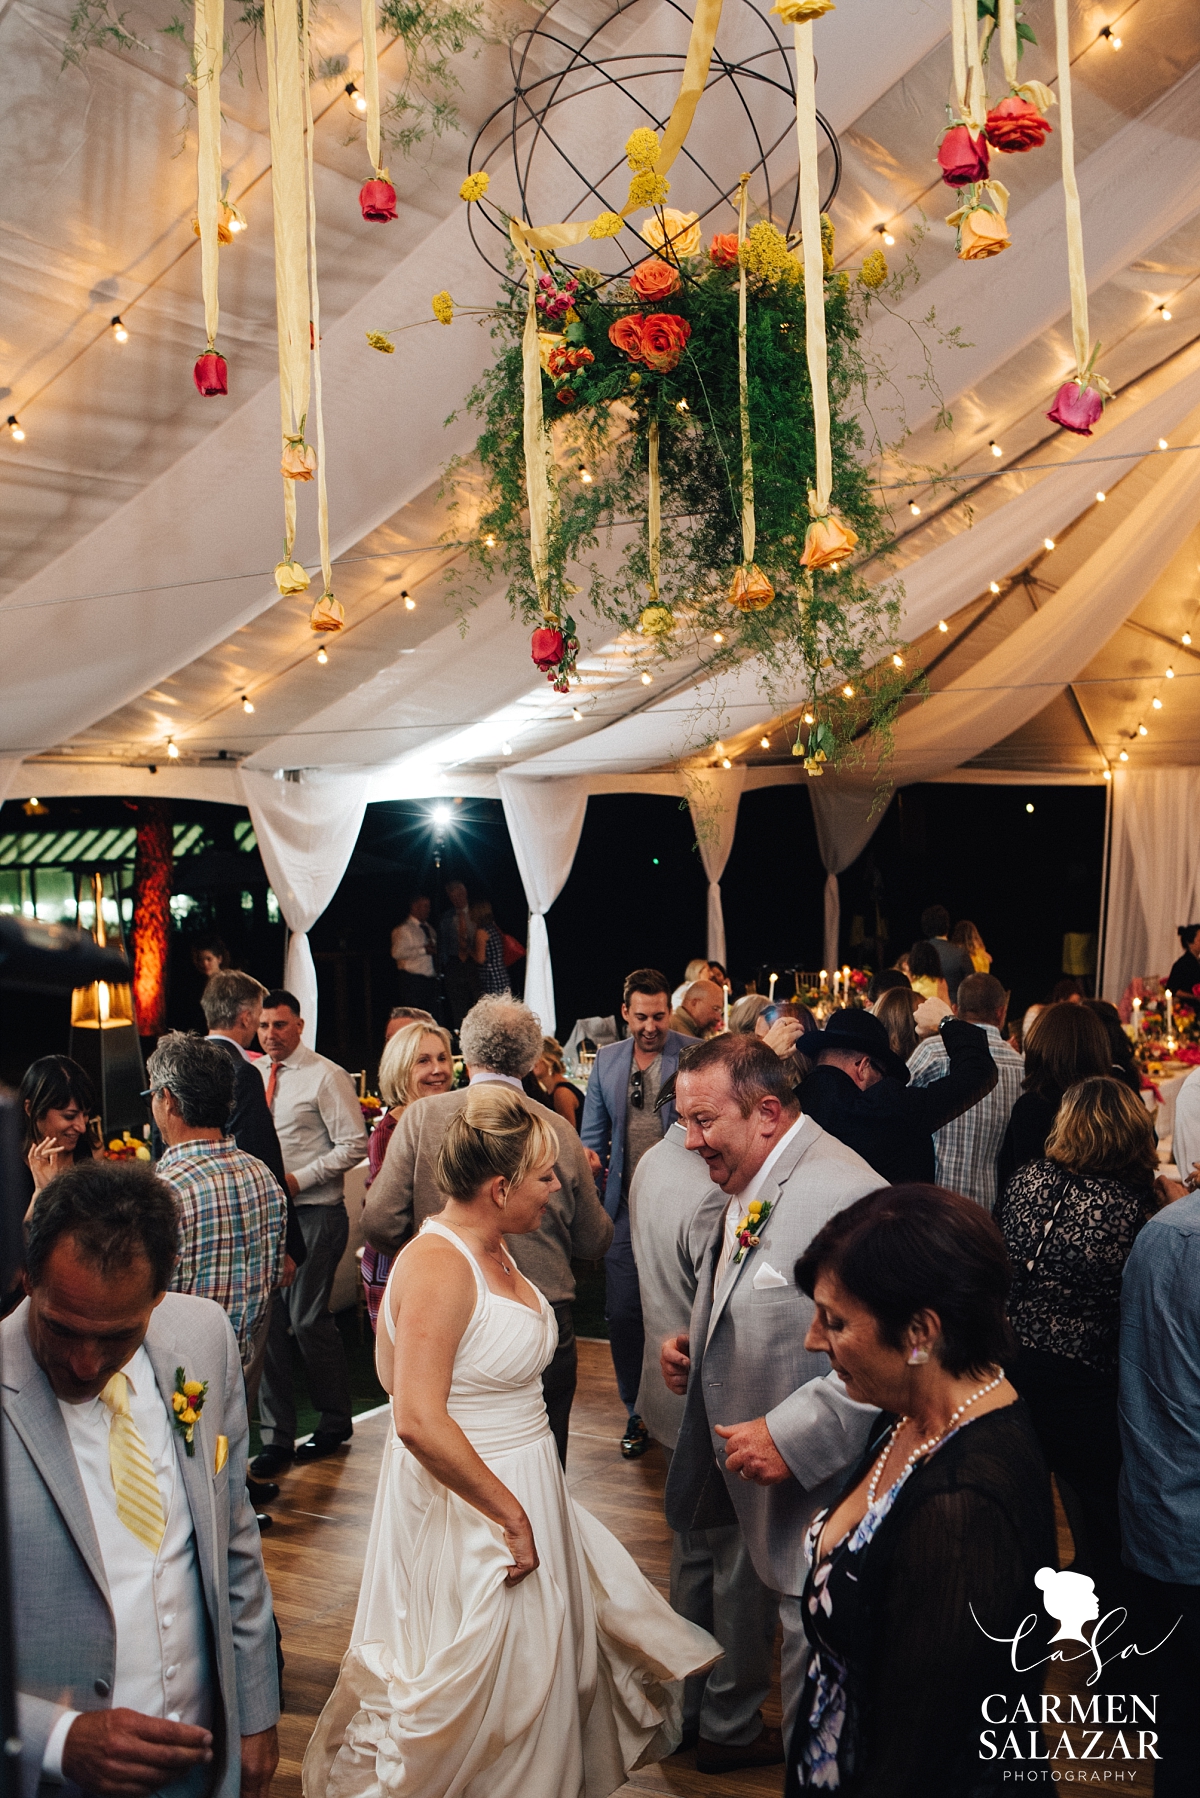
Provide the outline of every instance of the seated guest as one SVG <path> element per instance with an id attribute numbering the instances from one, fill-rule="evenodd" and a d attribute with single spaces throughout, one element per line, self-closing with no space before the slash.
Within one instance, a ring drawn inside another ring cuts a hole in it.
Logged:
<path id="1" fill-rule="evenodd" d="M 545 1036 L 542 1053 L 530 1072 L 539 1090 L 535 1096 L 545 1095 L 550 1107 L 566 1120 L 570 1126 L 578 1132 L 581 1124 L 584 1101 L 584 1093 L 569 1081 L 566 1075 L 561 1046 L 553 1036 Z"/>
<path id="2" fill-rule="evenodd" d="M 728 1030 L 734 1034 L 754 1034 L 757 1021 L 771 1006 L 772 1002 L 766 995 L 757 993 L 748 993 L 731 1005 L 728 1020 Z"/>
<path id="3" fill-rule="evenodd" d="M 1002 1038 L 1009 996 L 999 981 L 987 974 L 972 974 L 960 984 L 956 1015 L 984 1030 L 998 1073 L 997 1084 L 986 1098 L 934 1134 L 937 1184 L 971 1197 L 991 1212 L 997 1199 L 997 1156 L 1012 1110 L 1020 1095 L 1024 1071 L 1023 1059 Z M 908 1063 L 913 1086 L 925 1087 L 943 1076 L 949 1064 L 942 1038 L 935 1035 L 922 1042 Z"/>
<path id="4" fill-rule="evenodd" d="M 924 998 L 935 998 L 950 1004 L 950 987 L 944 974 L 935 946 L 923 940 L 914 944 L 907 954 L 908 972 L 912 989 Z"/>
<path id="5" fill-rule="evenodd" d="M 1200 1533 L 1197 1529 L 1197 1496 L 1200 1492 L 1200 1295 L 1200 1193 L 1192 1192 L 1161 1209 L 1139 1233 L 1130 1252 L 1122 1281 L 1119 1346 L 1120 1431 L 1123 1460 L 1119 1499 L 1124 1561 L 1140 1577 L 1139 1605 L 1131 1617 L 1135 1639 L 1147 1647 L 1168 1637 L 1164 1651 L 1144 1665 L 1160 1695 L 1154 1787 L 1156 1798 L 1193 1798 L 1200 1784 L 1200 1575 Z"/>
<path id="6" fill-rule="evenodd" d="M 886 989 L 871 1009 L 887 1031 L 889 1044 L 894 1054 L 907 1063 L 916 1050 L 918 1042 L 916 1026 L 914 1022 L 914 1003 L 918 997 L 907 987 Z"/>
<path id="7" fill-rule="evenodd" d="M 890 1048 L 886 1029 L 878 1018 L 863 1010 L 834 1011 L 815 1046 L 817 1066 L 802 1082 L 799 1093 L 802 1111 L 856 1152 L 886 1180 L 897 1183 L 913 1180 L 932 1181 L 935 1163 L 932 1133 L 963 1113 L 993 1090 L 999 1077 L 983 1029 L 950 1016 L 943 1021 L 940 1033 L 947 1055 L 947 1070 L 943 1077 L 921 1088 L 910 1087 L 908 1066 Z"/>
<path id="8" fill-rule="evenodd" d="M 453 1084 L 453 1063 L 450 1034 L 431 1020 L 401 1020 L 398 1030 L 387 1038 L 378 1073 L 379 1094 L 388 1108 L 377 1120 L 369 1136 L 367 1149 L 368 1171 L 363 1187 L 367 1190 L 380 1171 L 396 1124 L 407 1104 L 418 1098 L 450 1090 Z M 365 1245 L 360 1264 L 366 1302 L 372 1330 L 377 1330 L 378 1313 L 394 1256 Z"/>
<path id="9" fill-rule="evenodd" d="M 28 1177 L 22 1179 L 23 1196 L 27 1202 L 58 1173 L 74 1163 L 91 1159 L 93 1152 L 88 1123 L 96 1109 L 94 1088 L 87 1072 L 68 1056 L 54 1054 L 37 1059 L 26 1069 L 18 1093 L 18 1108 L 23 1119 L 22 1158 Z"/>
<path id="10" fill-rule="evenodd" d="M 1124 1031 L 1117 1007 L 1105 999 L 1084 999 L 1083 1004 L 1099 1018 L 1107 1033 L 1112 1057 L 1111 1075 L 1122 1082 L 1136 1095 L 1140 1095 L 1142 1088 L 1142 1076 L 1130 1042 Z"/>
<path id="11" fill-rule="evenodd" d="M 980 1710 L 991 1693 L 1007 1715 L 1022 1697 L 1038 1711 L 1045 1666 L 1035 1645 L 1026 1642 L 1025 1672 L 1014 1672 L 1010 1637 L 1033 1606 L 1035 1574 L 1056 1567 L 1056 1532 L 1050 1480 L 1028 1413 L 1002 1372 L 1012 1346 L 1003 1311 L 1011 1273 L 997 1226 L 974 1202 L 937 1188 L 909 1185 L 871 1194 L 837 1214 L 817 1235 L 795 1266 L 797 1283 L 817 1304 L 806 1347 L 827 1354 L 849 1397 L 885 1413 L 834 1503 L 816 1514 L 806 1534 L 805 1625 L 814 1651 L 790 1746 L 786 1794 L 828 1788 L 883 1798 L 978 1798 L 1003 1789 L 1004 1762 L 981 1757 Z"/>
<path id="12" fill-rule="evenodd" d="M 868 1004 L 873 1008 L 881 996 L 887 991 L 899 988 L 913 990 L 909 974 L 897 966 L 871 975 L 868 981 L 867 992 Z"/>
<path id="13" fill-rule="evenodd" d="M 1096 1013 L 1082 1005 L 1060 1002 L 1042 1008 L 1024 1032 L 1025 1062 L 1023 1090 L 1013 1107 L 998 1155 L 998 1190 L 1002 1192 L 1016 1169 L 1042 1157 L 1064 1091 L 1089 1076 L 1109 1076 L 1112 1064 L 1108 1035 Z"/>
<path id="14" fill-rule="evenodd" d="M 993 958 L 987 951 L 980 933 L 974 923 L 969 920 L 961 920 L 956 926 L 949 940 L 951 944 L 963 950 L 971 961 L 974 972 L 984 974 L 989 973 Z"/>
<path id="15" fill-rule="evenodd" d="M 177 1254 L 178 1226 L 174 1193 L 144 1164 L 94 1161 L 70 1166 L 46 1187 L 31 1219 L 26 1260 L 26 1302 L 2 1324 L 4 1445 L 21 1761 L 26 1791 L 60 1784 L 65 1793 L 208 1795 L 221 1798 L 266 1798 L 277 1760 L 278 1678 L 272 1608 L 255 1520 L 245 1489 L 248 1426 L 239 1350 L 229 1319 L 211 1301 L 168 1291 Z M 203 1396 L 181 1412 L 174 1402 L 181 1371 Z"/>
<path id="16" fill-rule="evenodd" d="M 696 1039 L 705 1038 L 715 1033 L 723 1020 L 724 989 L 709 979 L 700 979 L 692 983 L 687 989 L 680 1004 L 672 1011 L 669 1023 L 670 1030 Z"/>
<path id="17" fill-rule="evenodd" d="M 960 981 L 975 970 L 970 957 L 966 951 L 948 940 L 950 921 L 949 913 L 943 905 L 932 905 L 922 912 L 920 924 L 922 937 L 931 943 L 938 957 L 941 972 L 947 983 L 949 1002 L 954 1003 Z"/>
<path id="18" fill-rule="evenodd" d="M 472 1087 L 494 1081 L 508 1086 L 543 1120 L 549 1114 L 521 1091 L 521 1081 L 538 1057 L 543 1037 L 540 1022 L 528 1007 L 510 998 L 484 996 L 464 1018 L 459 1036 L 472 1084 L 406 1104 L 366 1198 L 362 1220 L 367 1243 L 389 1255 L 399 1250 L 422 1223 L 443 1208 L 444 1194 L 437 1185 L 437 1158 L 452 1118 L 465 1109 Z M 506 1245 L 521 1272 L 552 1303 L 558 1326 L 558 1349 L 541 1377 L 547 1412 L 561 1460 L 565 1463 L 570 1411 L 576 1385 L 577 1355 L 572 1306 L 576 1289 L 572 1260 L 594 1260 L 605 1254 L 614 1232 L 596 1192 L 587 1155 L 579 1137 L 557 1116 L 548 1120 L 560 1147 L 554 1170 L 559 1183 L 536 1230 Z M 665 1022 L 666 992 L 660 994 Z"/>
<path id="19" fill-rule="evenodd" d="M 678 1008 L 689 987 L 696 981 L 710 979 L 710 965 L 706 958 L 693 958 L 687 965 L 683 980 L 670 996 L 672 1010 Z"/>
<path id="20" fill-rule="evenodd" d="M 756 1574 L 745 1536 L 736 1520 L 706 1528 L 675 1531 L 672 1536 L 670 1599 L 675 1611 L 716 1635 L 726 1652 L 713 1669 L 685 1681 L 682 1747 L 695 1747 L 697 1770 L 716 1773 L 784 1758 L 777 1730 L 765 1733 L 761 1707 L 770 1688 L 772 1650 L 780 1602 Z M 704 1159 L 686 1149 L 686 1132 L 678 1121 L 641 1159 L 632 1183 L 629 1207 L 646 1342 L 637 1408 L 652 1437 L 673 1452 L 685 1411 L 685 1399 L 668 1389 L 660 1373 L 659 1356 L 661 1341 L 687 1333 L 708 1244 L 720 1226 L 729 1198 L 710 1178 Z"/>
<path id="21" fill-rule="evenodd" d="M 1122 1275 L 1136 1236 L 1155 1211 L 1156 1150 L 1152 1122 L 1143 1104 L 1115 1079 L 1092 1076 L 1067 1089 L 1041 1159 L 1028 1163 L 1010 1179 L 996 1210 L 1015 1273 L 1008 1313 L 1021 1351 L 1009 1373 L 1028 1406 L 1047 1461 L 1058 1478 L 1076 1541 L 1075 1568 L 1096 1578 L 1102 1614 L 1125 1601 L 1117 1491 L 1121 1460 L 1118 1430 L 1117 1355 Z"/>
<path id="22" fill-rule="evenodd" d="M 1190 924 L 1177 928 L 1183 952 L 1173 965 L 1165 983 L 1166 988 L 1174 994 L 1192 994 L 1200 981 L 1200 924 Z"/>
<path id="23" fill-rule="evenodd" d="M 1172 1157 L 1184 1186 L 1189 1189 L 1193 1179 L 1200 1178 L 1200 1079 L 1200 1068 L 1195 1068 L 1184 1080 L 1178 1090 L 1174 1115 Z"/>

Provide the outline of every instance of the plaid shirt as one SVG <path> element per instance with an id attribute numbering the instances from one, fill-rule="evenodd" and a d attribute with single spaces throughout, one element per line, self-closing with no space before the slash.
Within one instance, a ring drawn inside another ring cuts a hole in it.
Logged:
<path id="1" fill-rule="evenodd" d="M 176 1192 L 180 1224 L 180 1256 L 170 1283 L 173 1290 L 211 1299 L 226 1311 L 235 1332 L 244 1365 L 249 1356 L 252 1337 L 282 1271 L 286 1225 L 286 1196 L 264 1163 L 238 1149 L 231 1136 L 216 1140 L 196 1140 L 166 1149 L 155 1170 Z"/>
<path id="2" fill-rule="evenodd" d="M 969 1196 L 991 1213 L 998 1197 L 997 1157 L 1012 1109 L 1021 1092 L 1024 1075 L 1024 1058 L 1006 1043 L 994 1025 L 984 1025 L 989 1048 L 999 1073 L 996 1087 L 978 1103 L 933 1134 L 938 1184 Z M 943 1077 L 948 1069 L 948 1056 L 939 1035 L 922 1041 L 908 1062 L 912 1086 L 922 1088 Z"/>

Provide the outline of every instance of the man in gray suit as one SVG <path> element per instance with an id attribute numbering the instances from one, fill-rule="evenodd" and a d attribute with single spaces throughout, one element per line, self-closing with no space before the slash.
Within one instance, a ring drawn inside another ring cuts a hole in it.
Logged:
<path id="1" fill-rule="evenodd" d="M 739 1524 L 673 1533 L 670 1596 L 674 1610 L 716 1635 L 726 1653 L 710 1672 L 685 1681 L 682 1748 L 695 1748 L 697 1770 L 716 1773 L 782 1761 L 783 1746 L 779 1731 L 764 1729 L 761 1708 L 768 1692 L 779 1597 L 758 1578 Z M 662 1341 L 687 1331 L 707 1243 L 720 1225 L 728 1201 L 699 1156 L 687 1151 L 683 1125 L 676 1123 L 640 1160 L 629 1194 L 629 1210 L 647 1340 L 638 1409 L 652 1436 L 670 1451 L 674 1450 L 686 1402 L 666 1387 L 658 1360 Z"/>
<path id="2" fill-rule="evenodd" d="M 804 1341 L 814 1306 L 795 1286 L 793 1264 L 818 1230 L 842 1208 L 884 1184 L 864 1160 L 801 1114 L 784 1063 L 754 1037 L 722 1036 L 687 1050 L 681 1060 L 675 1097 L 688 1148 L 698 1153 L 729 1202 L 705 1245 L 689 1329 L 662 1344 L 662 1369 L 668 1386 L 687 1400 L 666 1489 L 666 1521 L 677 1531 L 700 1531 L 740 1522 L 757 1573 L 779 1595 L 783 1640 L 782 1688 L 785 1739 L 793 1722 L 808 1659 L 800 1601 L 804 1575 L 802 1544 L 805 1527 L 862 1451 L 875 1411 L 849 1399 L 825 1356 L 806 1353 Z"/>
<path id="3" fill-rule="evenodd" d="M 92 1161 L 76 1164 L 51 1181 L 40 1196 L 29 1229 L 24 1302 L 0 1327 L 4 1440 L 17 1649 L 18 1707 L 24 1789 L 120 1794 L 127 1798 L 266 1798 L 278 1758 L 275 1727 L 280 1707 L 272 1609 L 255 1518 L 245 1487 L 248 1429 L 238 1344 L 225 1313 L 209 1300 L 165 1291 L 177 1253 L 178 1227 L 172 1190 L 143 1166 Z"/>

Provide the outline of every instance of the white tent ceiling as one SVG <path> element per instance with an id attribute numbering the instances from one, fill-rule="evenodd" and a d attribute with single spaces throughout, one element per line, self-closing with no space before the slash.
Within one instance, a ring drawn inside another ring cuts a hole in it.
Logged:
<path id="1" fill-rule="evenodd" d="M 321 668 L 307 624 L 309 598 L 278 600 L 270 575 L 281 540 L 268 141 L 254 39 L 240 27 L 244 85 L 225 81 L 225 168 L 251 228 L 222 257 L 222 339 L 231 368 L 229 400 L 201 400 L 189 376 L 202 341 L 192 119 L 180 90 L 187 51 L 164 32 L 174 8 L 153 0 L 124 16 L 149 49 L 92 49 L 82 68 L 60 68 L 69 0 L 9 0 L 1 13 L 0 412 L 19 415 L 26 441 L 0 436 L 0 746 L 12 789 L 237 796 L 235 768 L 370 767 L 372 796 L 494 790 L 497 768 L 587 776 L 596 789 L 692 758 L 716 737 L 766 779 L 799 773 L 752 667 L 710 681 L 701 666 L 677 667 L 642 686 L 630 651 L 585 625 L 581 691 L 558 697 L 537 676 L 502 592 L 486 595 L 461 627 L 441 578 L 451 561 L 439 469 L 473 441 L 470 420 L 443 425 L 488 356 L 487 334 L 466 321 L 404 333 L 387 359 L 366 349 L 364 331 L 424 319 L 434 290 L 485 302 L 495 283 L 471 245 L 457 192 L 469 140 L 452 133 L 390 163 L 402 204 L 396 224 L 364 224 L 355 198 L 367 161 L 335 78 L 318 129 L 317 180 L 331 531 L 348 625 Z M 819 27 L 819 103 L 840 135 L 846 170 L 834 211 L 839 261 L 856 268 L 883 221 L 909 246 L 921 279 L 869 346 L 889 379 L 874 400 L 888 436 L 907 420 L 909 460 L 977 475 L 957 488 L 893 488 L 908 632 L 936 690 L 959 683 L 1103 548 L 1137 504 L 1187 461 L 1200 391 L 1200 11 L 1193 0 L 1072 0 L 1076 133 L 1094 332 L 1117 397 L 1092 441 L 1054 432 L 1044 408 L 1072 366 L 1057 134 L 1040 153 L 1003 159 L 1014 248 L 988 263 L 958 263 L 932 156 L 950 80 L 946 0 L 841 0 Z M 1185 481 L 1171 522 L 1173 547 L 1115 626 L 1047 678 L 1043 702 L 996 741 L 946 739 L 916 774 L 1098 776 L 1124 745 L 1142 762 L 1200 762 L 1200 655 L 1179 644 L 1200 607 L 1198 513 Z M 468 133 L 509 85 L 507 52 L 495 42 L 459 60 Z M 914 324 L 931 309 L 967 348 L 927 339 L 954 429 L 937 432 Z M 687 22 L 659 0 L 640 0 L 622 41 L 681 45 Z M 319 53 L 358 62 L 356 8 L 322 7 Z M 1025 59 L 1031 76 L 1053 76 L 1049 0 L 1033 0 L 1028 13 L 1044 42 Z M 1136 725 L 1169 659 L 1177 670 L 1155 730 L 1138 739 Z M 709 161 L 742 154 L 700 110 L 695 141 Z M 578 34 L 608 8 L 572 0 Z M 403 71 L 397 45 L 383 56 L 385 86 Z M 502 28 L 530 23 L 533 9 L 512 6 Z M 118 312 L 131 338 L 119 347 L 106 326 Z M 300 533 L 302 558 L 315 561 L 311 518 Z M 1098 34 L 1111 23 L 1124 40 L 1118 54 Z"/>

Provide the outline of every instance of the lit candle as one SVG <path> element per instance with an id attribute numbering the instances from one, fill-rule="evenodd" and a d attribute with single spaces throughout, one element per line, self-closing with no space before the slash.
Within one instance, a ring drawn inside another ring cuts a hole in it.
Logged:
<path id="1" fill-rule="evenodd" d="M 1136 997 L 1132 1001 L 1132 1019 L 1135 1031 L 1135 1038 L 1140 1037 L 1142 1020 L 1141 1015 L 1142 1000 Z"/>
<path id="2" fill-rule="evenodd" d="M 723 1027 L 728 1030 L 730 1005 L 729 990 L 727 986 L 723 988 Z"/>
<path id="3" fill-rule="evenodd" d="M 778 973 L 772 973 L 769 978 L 769 1002 L 773 1003 L 775 989 L 778 979 Z"/>
<path id="4" fill-rule="evenodd" d="M 848 1005 L 849 1000 L 850 980 L 850 968 L 847 963 L 842 970 L 842 997 L 843 1005 Z"/>
<path id="5" fill-rule="evenodd" d="M 1167 989 L 1165 994 L 1166 1000 L 1166 1029 L 1168 1038 L 1173 1037 L 1173 995 L 1170 989 Z"/>
<path id="6" fill-rule="evenodd" d="M 828 990 L 828 975 L 827 970 L 820 970 L 820 990 L 823 992 Z"/>
<path id="7" fill-rule="evenodd" d="M 833 1004 L 837 1003 L 839 980 L 839 971 L 835 969 L 832 975 L 831 995 Z"/>

